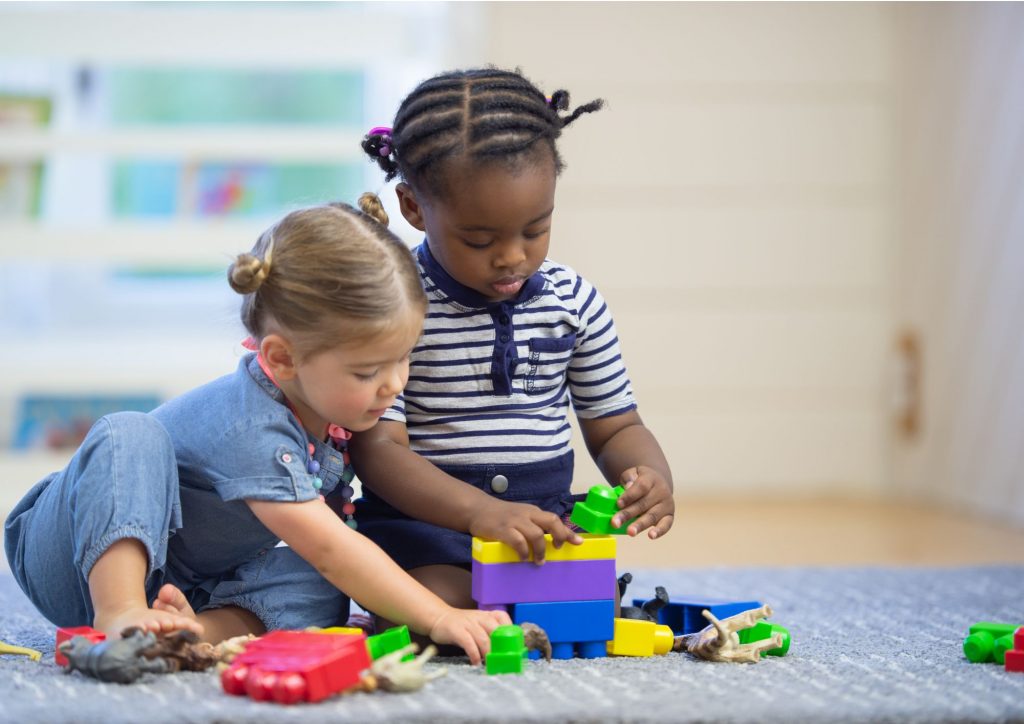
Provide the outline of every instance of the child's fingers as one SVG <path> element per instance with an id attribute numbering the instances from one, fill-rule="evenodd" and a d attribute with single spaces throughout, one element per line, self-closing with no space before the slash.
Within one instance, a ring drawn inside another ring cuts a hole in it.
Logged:
<path id="1" fill-rule="evenodd" d="M 515 550 L 521 561 L 525 561 L 529 559 L 530 555 L 530 544 L 526 536 L 518 528 L 510 528 L 503 542 L 510 546 Z"/>
<path id="2" fill-rule="evenodd" d="M 674 521 L 674 514 L 669 514 L 662 517 L 655 526 L 650 529 L 648 535 L 651 540 L 658 538 L 666 534 L 671 527 Z"/>
<path id="3" fill-rule="evenodd" d="M 500 626 L 507 625 L 511 625 L 512 621 L 511 618 L 507 612 L 503 610 L 498 610 L 485 613 L 491 614 L 485 620 L 485 627 L 490 635 L 493 631 L 493 630 Z"/>
<path id="4" fill-rule="evenodd" d="M 480 649 L 476 639 L 471 635 L 469 631 L 463 630 L 456 634 L 454 642 L 464 650 L 469 658 L 471 664 L 476 665 L 480 664 L 482 657 Z"/>

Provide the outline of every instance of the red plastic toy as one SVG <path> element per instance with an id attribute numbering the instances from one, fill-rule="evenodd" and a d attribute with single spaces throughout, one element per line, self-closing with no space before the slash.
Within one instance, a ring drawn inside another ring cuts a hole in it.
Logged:
<path id="1" fill-rule="evenodd" d="M 358 685 L 363 671 L 372 666 L 364 636 L 358 636 L 289 631 L 275 631 L 255 640 L 222 672 L 221 681 L 224 692 L 235 695 L 247 695 L 254 700 L 293 704 L 301 701 L 316 702 Z"/>
<path id="2" fill-rule="evenodd" d="M 57 629 L 54 658 L 56 663 L 61 666 L 68 666 L 68 660 L 60 651 L 60 644 L 77 636 L 84 636 L 92 642 L 97 643 L 106 640 L 106 634 L 91 627 L 87 626 L 81 626 L 79 627 L 62 627 Z"/>

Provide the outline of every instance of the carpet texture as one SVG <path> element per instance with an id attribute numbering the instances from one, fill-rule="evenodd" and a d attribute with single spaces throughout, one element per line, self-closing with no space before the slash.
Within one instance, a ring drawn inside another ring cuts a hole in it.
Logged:
<path id="1" fill-rule="evenodd" d="M 969 664 L 960 647 L 969 626 L 981 620 L 1024 623 L 1024 566 L 950 569 L 818 568 L 635 571 L 627 599 L 650 596 L 655 585 L 666 585 L 670 594 L 762 600 L 775 608 L 773 620 L 789 628 L 793 643 L 786 658 L 769 657 L 754 665 L 712 664 L 679 653 L 646 659 L 611 659 L 529 662 L 526 674 L 489 677 L 457 659 L 446 660 L 450 673 L 416 694 L 361 693 L 337 697 L 315 705 L 278 706 L 224 695 L 214 672 L 149 676 L 132 685 L 102 684 L 76 674 L 64 675 L 52 661 L 54 630 L 27 602 L 8 573 L 0 575 L 0 640 L 43 650 L 45 657 L 39 664 L 20 657 L 0 657 L 0 721 L 157 722 L 314 722 L 505 721 L 812 722 L 1024 722 L 1024 674 L 1012 674 L 993 664 Z"/>

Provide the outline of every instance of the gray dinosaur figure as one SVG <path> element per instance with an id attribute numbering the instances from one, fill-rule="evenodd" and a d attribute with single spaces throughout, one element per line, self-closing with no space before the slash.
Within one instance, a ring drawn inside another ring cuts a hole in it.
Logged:
<path id="1" fill-rule="evenodd" d="M 84 637 L 77 636 L 61 644 L 60 650 L 69 661 L 67 671 L 77 670 L 87 676 L 106 682 L 131 683 L 146 673 L 167 673 L 169 669 L 168 662 L 162 658 L 147 659 L 143 654 L 157 643 L 156 634 L 136 628 L 124 630 L 121 639 L 103 641 L 96 644 Z"/>

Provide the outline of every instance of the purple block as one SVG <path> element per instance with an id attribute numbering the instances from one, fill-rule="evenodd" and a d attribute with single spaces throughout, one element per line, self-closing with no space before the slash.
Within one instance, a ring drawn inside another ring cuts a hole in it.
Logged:
<path id="1" fill-rule="evenodd" d="M 560 561 L 551 561 L 539 566 L 531 562 L 505 563 L 482 563 L 474 559 L 472 565 L 472 595 L 479 605 L 562 601 L 576 601 L 614 599 L 617 593 L 617 585 L 614 559 Z"/>

